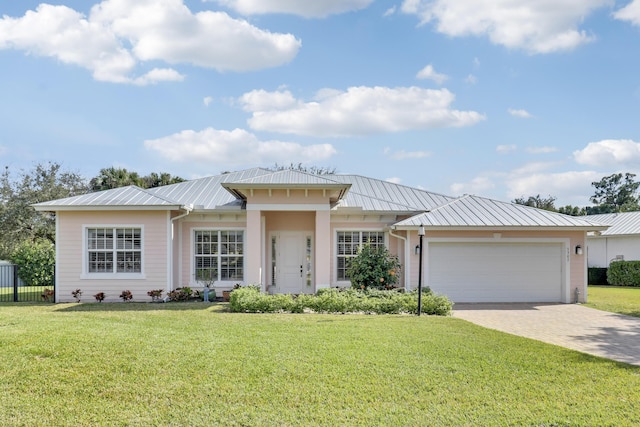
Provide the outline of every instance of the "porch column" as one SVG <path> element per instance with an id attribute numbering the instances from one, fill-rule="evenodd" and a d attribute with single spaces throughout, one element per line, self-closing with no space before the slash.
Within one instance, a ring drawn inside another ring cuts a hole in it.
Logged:
<path id="1" fill-rule="evenodd" d="M 245 285 L 264 285 L 261 283 L 262 249 L 261 210 L 251 210 L 247 209 L 245 260 Z"/>
<path id="2" fill-rule="evenodd" d="M 331 281 L 331 241 L 330 214 L 330 210 L 316 210 L 315 233 L 315 278 L 316 290 L 330 287 Z"/>

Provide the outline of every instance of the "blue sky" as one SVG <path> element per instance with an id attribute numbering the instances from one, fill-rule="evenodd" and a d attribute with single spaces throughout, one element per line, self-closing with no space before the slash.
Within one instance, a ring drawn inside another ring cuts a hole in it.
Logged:
<path id="1" fill-rule="evenodd" d="M 105 166 L 125 167 L 143 174 L 164 171 L 189 179 L 257 166 L 298 163 L 336 168 L 338 172 L 359 174 L 455 196 L 468 193 L 504 200 L 537 194 L 557 197 L 556 205 L 588 205 L 592 182 L 615 172 L 640 172 L 640 0 L 400 0 L 329 0 L 313 2 L 290 0 L 66 0 L 49 2 L 0 0 L 0 165 L 28 169 L 38 162 L 54 161 L 89 178 Z"/>

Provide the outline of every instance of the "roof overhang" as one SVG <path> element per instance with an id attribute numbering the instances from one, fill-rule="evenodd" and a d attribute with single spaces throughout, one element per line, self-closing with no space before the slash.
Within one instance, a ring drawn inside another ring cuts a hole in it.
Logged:
<path id="1" fill-rule="evenodd" d="M 323 191 L 328 198 L 333 202 L 342 199 L 350 189 L 351 184 L 333 183 L 327 183 L 315 184 L 303 183 L 299 184 L 295 183 L 221 183 L 222 187 L 238 198 L 244 200 L 253 195 L 253 192 L 257 190 L 292 190 Z"/>
<path id="2" fill-rule="evenodd" d="M 188 209 L 184 206 L 180 205 L 153 205 L 149 206 L 141 205 L 99 205 L 83 206 L 61 205 L 31 205 L 36 211 L 45 212 L 74 211 L 152 211 L 162 211 L 183 210 Z"/>

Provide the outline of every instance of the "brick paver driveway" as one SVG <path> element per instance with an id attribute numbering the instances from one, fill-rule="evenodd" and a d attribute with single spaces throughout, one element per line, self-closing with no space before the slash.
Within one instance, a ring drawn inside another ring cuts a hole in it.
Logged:
<path id="1" fill-rule="evenodd" d="M 526 303 L 508 304 L 461 304 L 454 304 L 453 316 L 489 328 L 546 342 L 590 354 L 640 366 L 640 318 L 621 315 L 598 310 L 575 304 L 530 304 Z"/>

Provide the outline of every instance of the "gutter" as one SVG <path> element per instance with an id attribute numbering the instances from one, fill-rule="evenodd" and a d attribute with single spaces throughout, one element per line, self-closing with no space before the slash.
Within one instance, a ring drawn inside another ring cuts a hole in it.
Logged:
<path id="1" fill-rule="evenodd" d="M 406 292 L 411 291 L 410 284 L 410 251 L 408 238 L 400 235 L 394 234 L 394 229 L 389 227 L 389 235 L 396 238 L 400 239 L 404 241 L 404 255 L 405 260 L 404 265 L 404 287 Z"/>
<path id="2" fill-rule="evenodd" d="M 187 216 L 191 213 L 193 209 L 193 204 L 180 206 L 180 209 L 182 209 L 186 212 L 170 219 L 170 228 L 169 251 L 168 249 L 169 257 L 169 266 L 168 270 L 169 275 L 168 288 L 167 293 L 173 290 L 173 273 L 174 255 L 173 251 L 174 245 L 174 222 Z"/>

